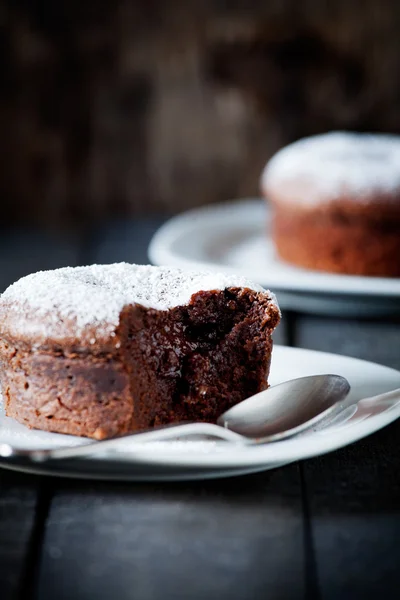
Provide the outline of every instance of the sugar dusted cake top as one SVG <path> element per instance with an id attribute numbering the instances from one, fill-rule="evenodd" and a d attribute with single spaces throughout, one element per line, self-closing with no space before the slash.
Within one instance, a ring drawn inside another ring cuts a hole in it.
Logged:
<path id="1" fill-rule="evenodd" d="M 177 306 L 188 304 L 193 294 L 199 291 L 222 290 L 228 288 L 248 288 L 261 293 L 264 289 L 239 275 L 232 275 L 210 272 L 187 272 L 176 268 L 135 265 L 124 263 L 108 265 L 95 265 L 79 267 L 68 267 L 50 271 L 41 271 L 24 277 L 13 284 L 0 296 L 0 333 L 6 329 L 13 335 L 35 336 L 41 340 L 62 338 L 67 328 L 71 336 L 78 338 L 96 332 L 96 336 L 93 340 L 110 336 L 118 325 L 120 314 L 125 305 L 139 304 L 145 307 L 160 310 L 167 310 Z M 277 305 L 274 295 L 267 291 L 273 304 Z"/>
<path id="2" fill-rule="evenodd" d="M 345 132 L 337 131 L 301 139 L 283 148 L 274 155 L 267 164 L 262 174 L 261 187 L 266 195 L 281 190 L 288 185 L 295 185 L 294 197 L 308 204 L 322 202 L 344 195 L 356 201 L 368 200 L 372 194 L 382 194 L 388 200 L 398 202 L 400 189 L 400 136 L 396 135 Z"/>

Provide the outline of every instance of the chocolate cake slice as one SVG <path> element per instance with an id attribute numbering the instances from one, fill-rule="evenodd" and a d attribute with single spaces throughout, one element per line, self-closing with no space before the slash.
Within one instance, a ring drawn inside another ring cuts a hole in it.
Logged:
<path id="1" fill-rule="evenodd" d="M 140 266 L 123 263 L 111 265 L 96 265 L 35 273 L 21 279 L 8 288 L 0 298 L 0 379 L 7 415 L 30 427 L 100 439 L 123 433 L 182 420 L 215 421 L 219 414 L 240 401 L 266 387 L 272 348 L 271 334 L 279 322 L 280 314 L 274 295 L 241 277 L 211 273 L 193 273 L 165 267 Z"/>

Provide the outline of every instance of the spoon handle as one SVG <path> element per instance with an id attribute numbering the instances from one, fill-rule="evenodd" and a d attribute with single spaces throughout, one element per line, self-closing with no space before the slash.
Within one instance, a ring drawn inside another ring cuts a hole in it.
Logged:
<path id="1" fill-rule="evenodd" d="M 118 449 L 122 441 L 130 440 L 134 443 L 151 442 L 177 438 L 186 438 L 192 436 L 211 437 L 226 441 L 244 444 L 248 441 L 241 435 L 220 426 L 208 423 L 184 423 L 164 426 L 134 433 L 125 434 L 120 436 L 99 441 L 91 442 L 76 446 L 44 449 L 19 449 L 7 444 L 0 444 L 0 458 L 11 458 L 15 457 L 28 459 L 37 462 L 42 462 L 50 459 L 57 460 L 87 457 L 100 452 Z M 133 448 L 128 448 L 127 453 L 133 453 Z"/>

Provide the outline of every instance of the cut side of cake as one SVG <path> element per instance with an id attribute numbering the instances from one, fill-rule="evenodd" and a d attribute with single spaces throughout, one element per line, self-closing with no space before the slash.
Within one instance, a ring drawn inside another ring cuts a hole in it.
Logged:
<path id="1" fill-rule="evenodd" d="M 279 322 L 280 312 L 274 295 L 239 276 L 211 273 L 184 272 L 177 269 L 120 263 L 115 265 L 96 265 L 35 273 L 16 282 L 0 297 L 0 380 L 7 414 L 29 427 L 101 439 L 115 435 L 179 421 L 215 421 L 224 410 L 267 387 L 272 347 L 271 334 Z"/>

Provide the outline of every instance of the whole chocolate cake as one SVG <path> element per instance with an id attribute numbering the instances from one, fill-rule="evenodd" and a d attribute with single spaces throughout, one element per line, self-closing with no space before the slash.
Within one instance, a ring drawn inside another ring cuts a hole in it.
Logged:
<path id="1" fill-rule="evenodd" d="M 272 348 L 271 334 L 279 322 L 280 312 L 274 296 L 241 277 L 210 273 L 189 273 L 166 267 L 141 266 L 123 263 L 111 265 L 97 265 L 40 272 L 24 277 L 9 287 L 0 298 L 0 378 L 6 413 L 29 427 L 102 439 L 114 435 L 182 420 L 215 421 L 219 414 L 240 401 L 266 387 Z"/>
<path id="2" fill-rule="evenodd" d="M 286 261 L 301 267 L 345 274 L 375 276 L 400 277 L 400 136 L 379 134 L 363 134 L 347 132 L 332 132 L 303 139 L 283 148 L 268 162 L 262 176 L 262 191 L 273 207 L 272 236 L 279 256 Z"/>

